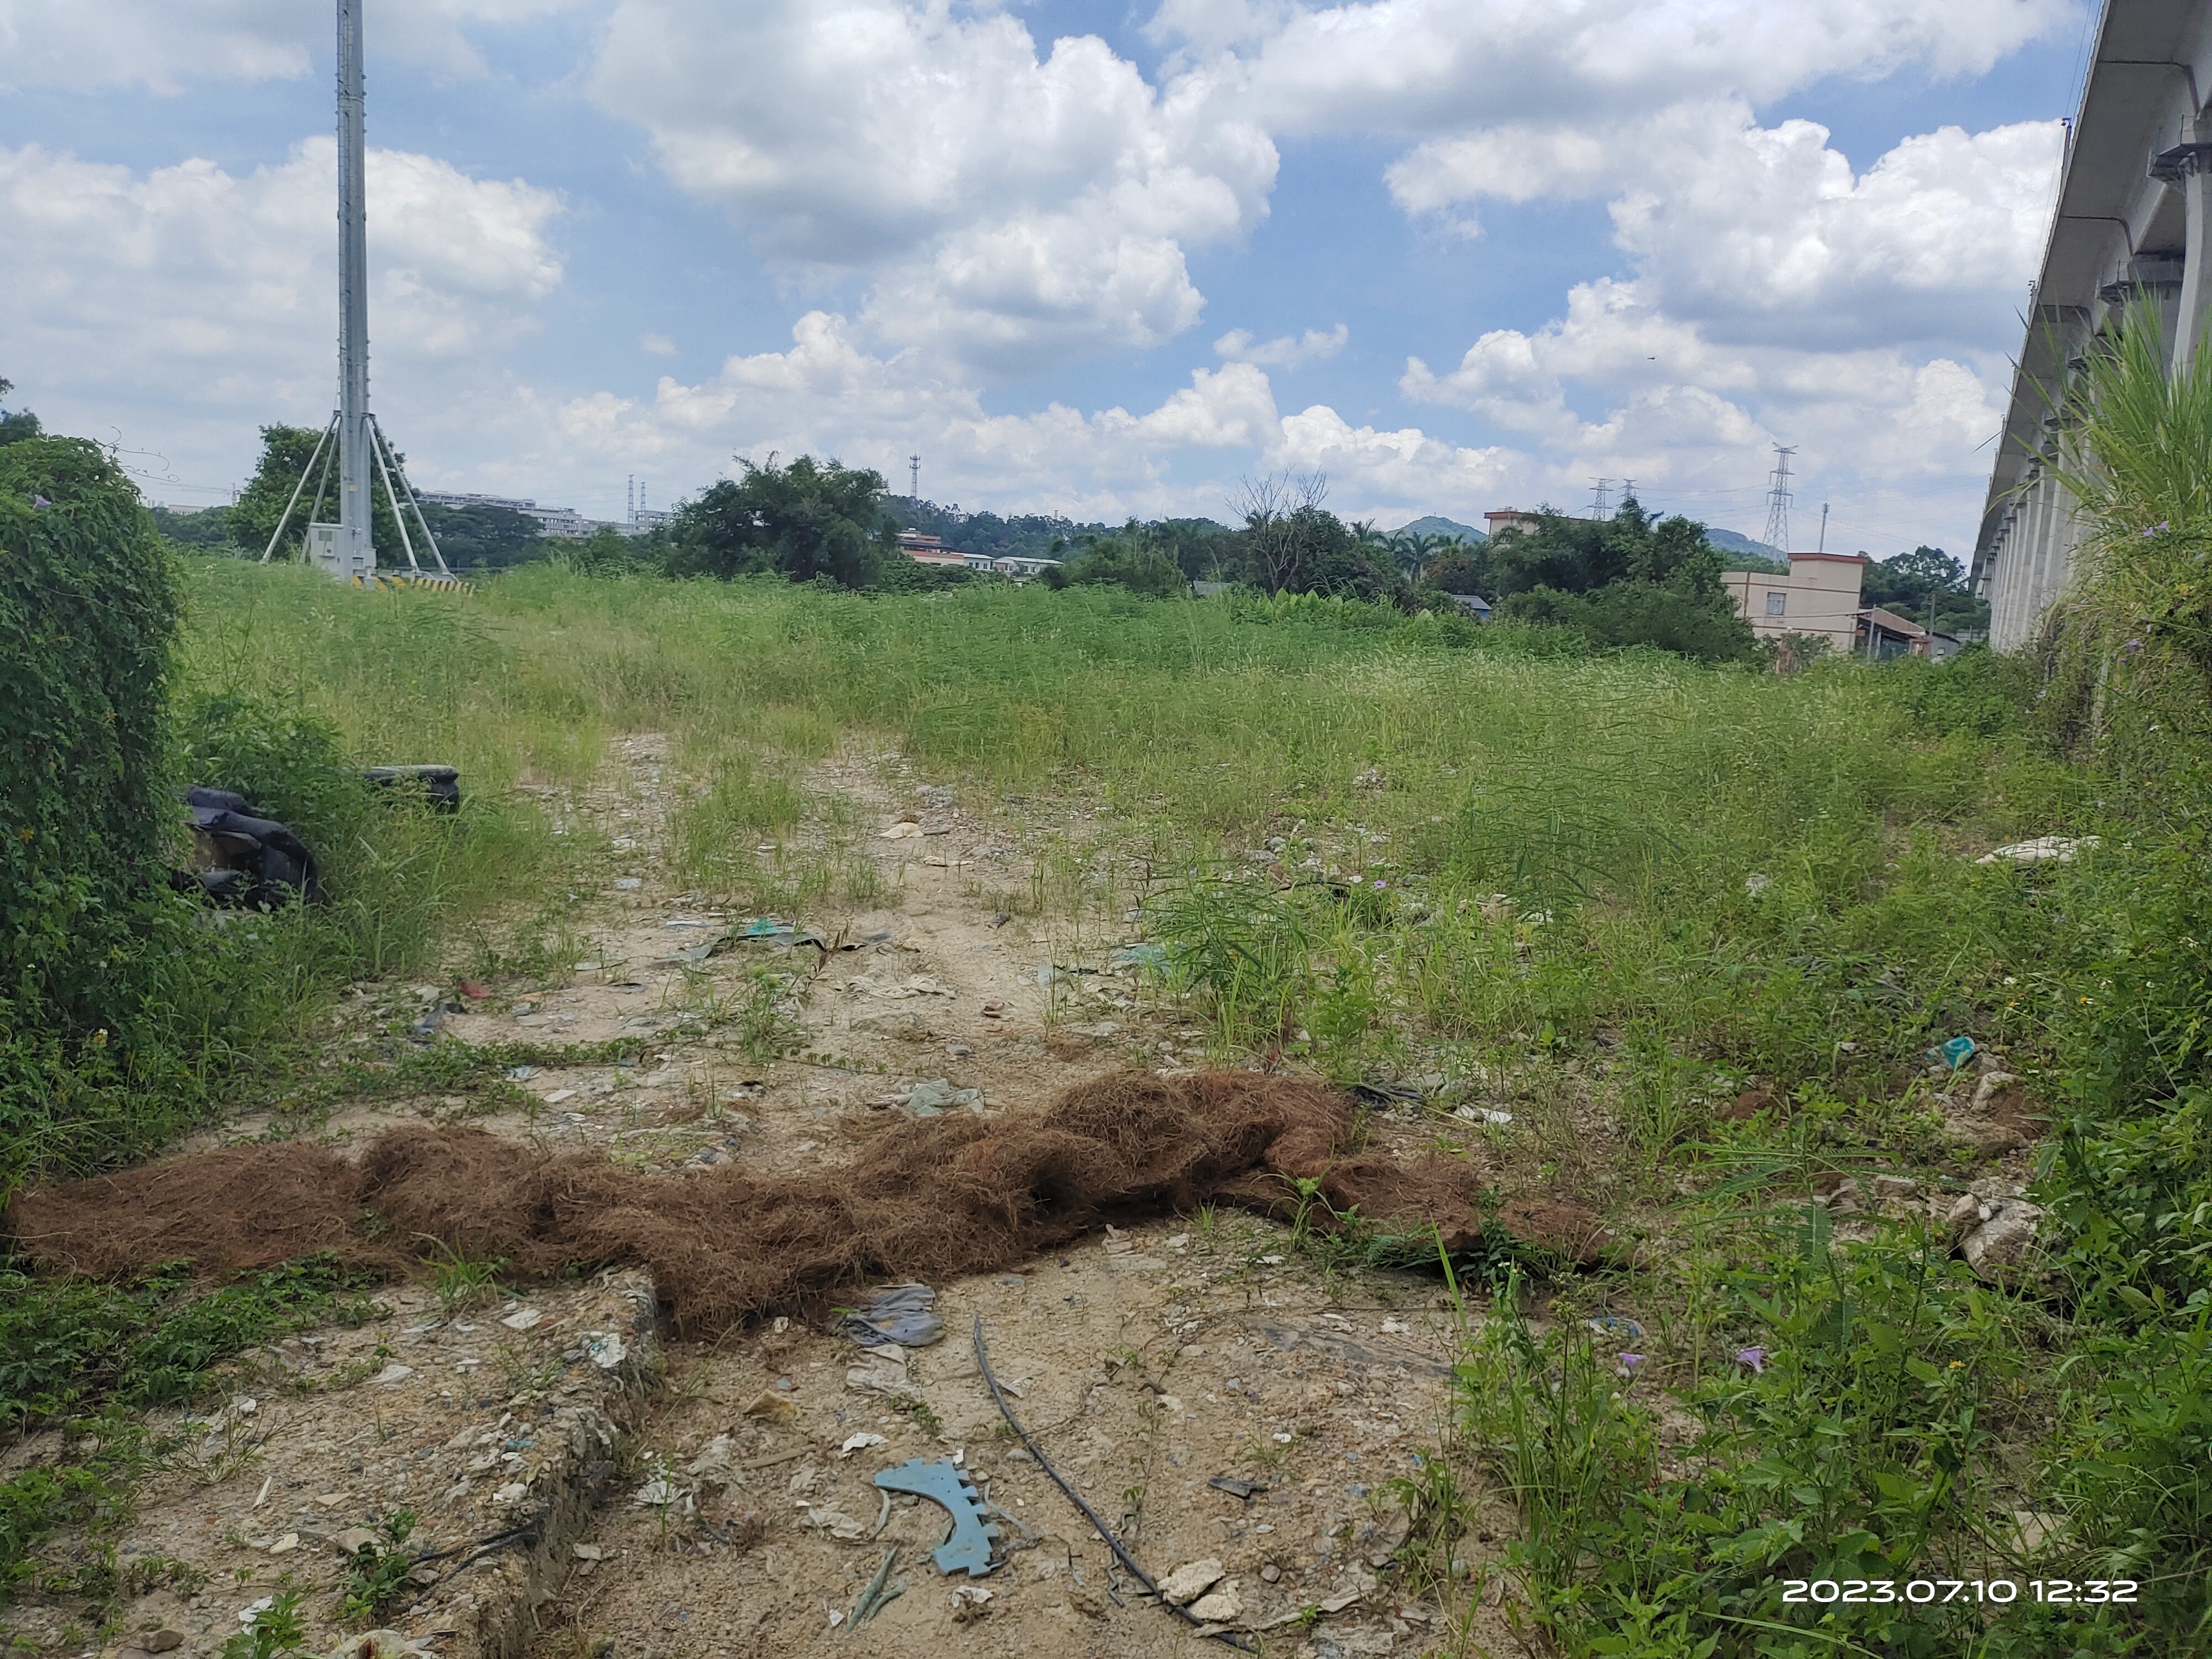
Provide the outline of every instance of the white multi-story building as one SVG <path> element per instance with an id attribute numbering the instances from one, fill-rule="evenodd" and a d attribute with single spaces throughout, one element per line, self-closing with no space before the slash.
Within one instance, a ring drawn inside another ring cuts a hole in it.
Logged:
<path id="1" fill-rule="evenodd" d="M 624 528 L 619 525 L 606 526 L 600 521 L 586 519 L 569 507 L 541 507 L 534 500 L 466 493 L 423 490 L 416 493 L 421 502 L 459 508 L 477 507 L 496 507 L 521 514 L 538 520 L 543 533 L 552 538 L 585 539 L 602 527 Z"/>
<path id="2" fill-rule="evenodd" d="M 2212 302 L 2212 8 L 2203 0 L 2106 0 L 2080 111 L 2069 133 L 2058 198 L 1973 555 L 1971 590 L 1991 603 L 1990 645 L 2002 650 L 2024 644 L 2069 582 L 2081 534 L 2065 490 L 2051 473 L 2064 389 L 2091 342 L 2138 299 L 2155 303 L 2174 362 L 2185 362 L 2204 337 Z"/>

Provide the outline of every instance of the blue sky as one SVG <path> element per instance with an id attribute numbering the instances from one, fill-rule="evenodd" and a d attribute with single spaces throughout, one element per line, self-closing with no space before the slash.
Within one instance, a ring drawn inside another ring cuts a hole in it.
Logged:
<path id="1" fill-rule="evenodd" d="M 368 0 L 374 399 L 420 482 L 618 512 L 633 473 L 659 504 L 769 450 L 830 453 L 905 482 L 904 456 L 922 452 L 924 494 L 973 507 L 1228 516 L 1240 480 L 1269 471 L 1326 472 L 1337 509 L 1382 521 L 1589 499 L 1591 478 L 1635 476 L 1644 500 L 1757 535 L 1772 442 L 1798 446 L 1797 545 L 1831 502 L 1829 544 L 1886 554 L 1929 540 L 1965 551 L 2049 210 L 2060 116 L 2072 112 L 2088 20 L 2066 0 L 1798 0 L 1304 4 L 1289 0 L 1167 0 L 1157 6 L 896 4 L 896 0 Z M 216 501 L 251 468 L 259 422 L 318 420 L 331 398 L 331 9 L 327 0 L 0 0 L 0 235 L 21 279 L 0 319 L 0 369 L 54 426 L 119 441 L 155 500 Z"/>

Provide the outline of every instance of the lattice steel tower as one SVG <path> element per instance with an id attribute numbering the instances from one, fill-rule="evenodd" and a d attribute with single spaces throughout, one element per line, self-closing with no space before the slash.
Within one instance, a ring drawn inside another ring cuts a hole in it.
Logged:
<path id="1" fill-rule="evenodd" d="M 1791 500 L 1790 462 L 1796 447 L 1776 445 L 1777 464 L 1771 476 L 1766 526 L 1764 539 L 1768 547 L 1786 557 L 1789 552 L 1789 511 Z"/>

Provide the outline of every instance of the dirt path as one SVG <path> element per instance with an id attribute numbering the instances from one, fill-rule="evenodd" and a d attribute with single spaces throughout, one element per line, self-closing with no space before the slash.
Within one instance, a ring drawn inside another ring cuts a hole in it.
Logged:
<path id="1" fill-rule="evenodd" d="M 1206 1607 L 1228 1636 L 1270 1653 L 1336 1656 L 1474 1651 L 1503 1638 L 1480 1607 L 1467 1632 L 1449 1630 L 1431 1581 L 1407 1570 L 1397 1490 L 1443 1436 L 1455 1326 L 1434 1279 L 1369 1269 L 1325 1275 L 1273 1223 L 1224 1212 L 1092 1239 L 1024 1269 L 935 1286 L 946 1335 L 887 1374 L 844 1335 L 785 1321 L 669 1353 L 665 1389 L 547 1347 L 554 1369 L 534 1385 L 507 1355 L 500 1389 L 402 1396 L 364 1376 L 295 1410 L 222 1482 L 148 1487 L 127 1547 L 191 1569 L 128 1608 L 124 1635 L 152 1620 L 194 1659 L 210 1659 L 273 1571 L 292 1573 L 327 1614 L 341 1565 L 327 1549 L 270 1558 L 248 1491 L 264 1478 L 312 1500 L 355 1482 L 325 1470 L 339 1422 L 363 1413 L 441 1494 L 483 1454 L 480 1416 L 501 1417 L 504 1447 L 547 1401 L 622 1428 L 600 1449 L 532 1473 L 527 1494 L 568 1518 L 539 1528 L 464 1619 L 438 1586 L 390 1615 L 399 1631 L 441 1656 L 530 1650 L 536 1659 L 805 1654 L 1177 1654 L 1220 1650 L 1148 1601 L 1006 1428 L 976 1370 L 969 1332 L 980 1315 L 996 1370 L 1038 1443 L 1157 1577 L 1194 1561 L 1220 1565 Z M 574 964 L 545 991 L 489 983 L 449 1013 L 441 988 L 363 988 L 341 1021 L 338 1045 L 427 1017 L 465 1043 L 646 1042 L 634 1063 L 526 1068 L 513 1077 L 526 1097 L 482 1115 L 460 1096 L 346 1104 L 314 1132 L 345 1147 L 406 1120 L 464 1117 L 494 1133 L 561 1150 L 589 1147 L 649 1172 L 737 1159 L 766 1174 L 834 1166 L 933 1083 L 951 1111 L 1036 1104 L 1060 1086 L 1117 1065 L 1189 1066 L 1203 1043 L 1181 1009 L 1141 993 L 1114 927 L 1011 915 L 1010 896 L 1035 891 L 1048 829 L 913 774 L 895 757 L 848 751 L 811 771 L 805 819 L 754 854 L 772 866 L 838 864 L 847 876 L 806 917 L 822 941 L 701 949 L 748 921 L 665 878 L 673 818 L 687 788 L 658 735 L 621 739 L 589 790 L 532 790 L 569 833 L 598 830 L 611 848 L 602 877 L 567 905 Z M 881 1498 L 873 1474 L 913 1458 L 956 1459 L 1006 1516 L 1003 1564 L 972 1585 L 931 1562 L 947 1517 L 921 1498 Z M 341 1340 L 395 1365 L 470 1334 L 404 1291 L 377 1338 Z M 464 1489 L 423 1513 L 441 1544 L 469 1542 L 498 1517 Z M 854 1604 L 891 1547 L 899 1594 L 854 1629 Z M 1372 1128 L 1382 1151 L 1433 1145 L 1435 1124 L 1379 1115 Z M 1476 1571 L 1503 1551 L 1486 1534 L 1449 1545 L 1432 1565 Z M 246 1118 L 198 1135 L 186 1149 L 258 1139 L 285 1126 Z M 555 1330 L 606 1316 L 536 1297 Z M 16 1608 L 5 1625 L 44 1644 L 38 1609 Z M 399 1501 L 389 1489 L 353 1505 L 368 1521 Z M 187 1511 L 241 1516 L 217 1539 Z M 289 1529 L 331 1533 L 319 1510 Z"/>

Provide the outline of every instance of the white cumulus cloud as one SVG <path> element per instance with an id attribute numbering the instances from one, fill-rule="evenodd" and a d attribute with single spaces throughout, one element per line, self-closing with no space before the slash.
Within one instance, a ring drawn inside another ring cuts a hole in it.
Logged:
<path id="1" fill-rule="evenodd" d="M 334 8 L 298 0 L 0 0 L 0 92 L 31 87 L 80 91 L 133 87 L 167 95 L 204 82 L 245 82 L 306 76 L 313 62 L 329 63 L 336 44 Z M 364 45 L 370 59 L 422 66 L 459 79 L 483 76 L 488 65 L 469 35 L 471 24 L 516 24 L 577 9 L 592 0 L 376 0 L 364 15 Z"/>
<path id="2" fill-rule="evenodd" d="M 1235 329 L 1216 339 L 1213 348 L 1216 355 L 1228 361 L 1268 367 L 1295 368 L 1309 362 L 1329 358 L 1339 354 L 1349 340 L 1348 325 L 1339 323 L 1328 332 L 1310 328 L 1298 336 L 1285 336 L 1259 343 L 1248 330 Z"/>
<path id="3" fill-rule="evenodd" d="M 1273 143 L 1258 126 L 1224 115 L 1200 80 L 1157 87 L 1095 36 L 1063 37 L 1042 50 L 1018 18 L 995 9 L 865 0 L 726 6 L 697 0 L 621 0 L 611 17 L 591 86 L 601 106 L 646 129 L 668 174 L 690 193 L 721 206 L 763 255 L 791 270 L 862 273 L 875 283 L 859 320 L 884 342 L 922 346 L 988 370 L 1025 368 L 1113 349 L 1155 345 L 1194 324 L 1204 304 L 1187 270 L 1186 249 L 1239 239 L 1263 216 L 1278 165 Z"/>
<path id="4" fill-rule="evenodd" d="M 176 465 L 204 468 L 216 453 L 234 465 L 237 431 L 271 419 L 319 421 L 334 398 L 336 317 L 335 141 L 319 137 L 295 145 L 284 162 L 239 176 L 198 159 L 143 173 L 27 146 L 0 151 L 0 246 L 7 246 L 13 297 L 1 324 L 12 378 L 58 428 L 104 433 L 111 408 L 127 410 L 141 434 L 157 432 Z M 534 320 L 532 307 L 562 283 L 562 264 L 548 235 L 560 198 L 523 181 L 474 180 L 434 157 L 373 149 L 368 155 L 368 189 L 377 230 L 371 242 L 370 331 L 376 397 L 439 402 L 437 385 L 481 376 Z"/>

